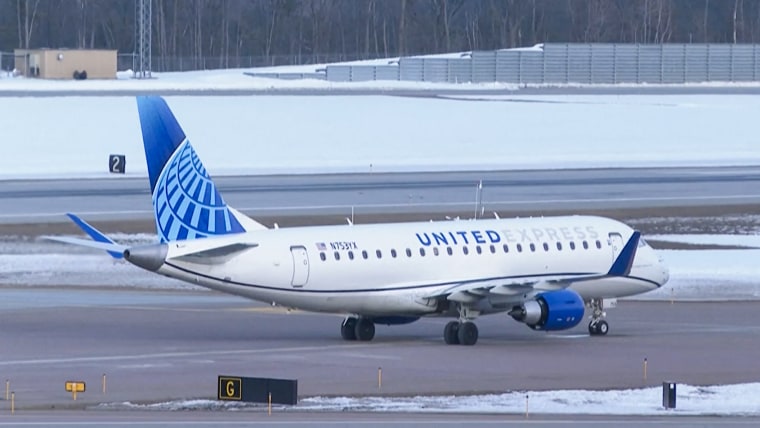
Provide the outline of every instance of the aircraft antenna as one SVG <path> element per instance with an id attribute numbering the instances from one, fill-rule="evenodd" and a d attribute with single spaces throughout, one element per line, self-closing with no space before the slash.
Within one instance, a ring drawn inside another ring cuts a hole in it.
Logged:
<path id="1" fill-rule="evenodd" d="M 483 184 L 481 179 L 476 188 L 476 195 L 475 202 L 476 200 L 475 211 L 475 219 L 481 217 L 484 211 L 484 207 L 482 205 L 482 196 Z"/>

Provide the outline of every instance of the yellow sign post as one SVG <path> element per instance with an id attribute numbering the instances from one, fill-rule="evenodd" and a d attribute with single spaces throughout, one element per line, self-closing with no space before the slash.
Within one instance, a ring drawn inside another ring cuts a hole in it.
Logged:
<path id="1" fill-rule="evenodd" d="M 224 377 L 220 376 L 218 379 L 219 382 L 218 397 L 219 400 L 242 400 L 242 379 L 235 377 Z"/>
<path id="2" fill-rule="evenodd" d="M 77 393 L 82 393 L 86 391 L 86 386 L 84 381 L 65 381 L 65 388 L 66 392 L 72 392 L 73 400 L 77 400 Z"/>

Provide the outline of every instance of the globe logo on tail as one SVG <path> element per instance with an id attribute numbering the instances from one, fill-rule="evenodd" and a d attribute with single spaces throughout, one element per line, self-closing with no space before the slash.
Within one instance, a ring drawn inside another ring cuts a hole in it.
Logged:
<path id="1" fill-rule="evenodd" d="M 209 236 L 243 232 L 243 228 L 229 210 L 190 143 L 186 139 L 176 149 L 164 166 L 154 190 L 153 199 L 157 229 L 161 242 L 202 238 Z"/>

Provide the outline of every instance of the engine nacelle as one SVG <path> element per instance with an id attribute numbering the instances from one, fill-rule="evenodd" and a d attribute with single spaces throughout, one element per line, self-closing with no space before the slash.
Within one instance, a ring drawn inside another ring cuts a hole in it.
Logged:
<path id="1" fill-rule="evenodd" d="M 521 306 L 515 306 L 509 313 L 516 321 L 523 322 L 533 329 L 547 331 L 568 329 L 576 326 L 582 321 L 584 313 L 584 302 L 578 293 L 566 289 L 539 294 L 533 299 L 525 301 Z"/>

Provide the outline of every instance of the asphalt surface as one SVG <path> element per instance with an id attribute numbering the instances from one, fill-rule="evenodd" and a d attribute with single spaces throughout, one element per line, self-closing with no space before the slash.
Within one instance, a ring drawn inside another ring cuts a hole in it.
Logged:
<path id="1" fill-rule="evenodd" d="M 575 212 L 604 209 L 630 210 L 663 207 L 723 207 L 731 205 L 760 204 L 760 170 L 753 167 L 705 167 L 701 168 L 661 168 L 555 170 L 357 174 L 218 177 L 214 179 L 226 201 L 232 206 L 254 217 L 337 215 L 363 221 L 362 216 L 399 213 L 474 216 L 476 209 L 476 189 L 479 182 L 483 183 L 481 210 L 487 215 L 494 211 L 518 215 L 541 215 L 558 211 Z M 68 222 L 65 212 L 74 212 L 90 220 L 119 220 L 152 219 L 152 209 L 147 177 L 110 177 L 100 179 L 3 181 L 0 191 L 0 224 Z"/>
<path id="2" fill-rule="evenodd" d="M 15 397 L 16 415 L 36 415 L 31 420 L 91 418 L 109 424 L 132 412 L 117 406 L 117 410 L 101 410 L 99 403 L 148 403 L 192 399 L 215 399 L 218 375 L 288 378 L 299 380 L 299 396 L 467 394 L 513 390 L 595 389 L 619 389 L 658 386 L 664 381 L 693 384 L 760 382 L 760 369 L 756 359 L 760 334 L 756 319 L 759 302 L 674 303 L 625 301 L 607 314 L 612 328 L 606 337 L 588 337 L 584 324 L 568 331 L 550 334 L 535 332 L 503 315 L 478 318 L 481 338 L 475 347 L 446 346 L 441 338 L 445 319 L 425 319 L 407 326 L 379 327 L 374 341 L 367 343 L 346 343 L 339 338 L 340 317 L 287 311 L 215 293 L 106 290 L 37 289 L 31 288 L 2 289 L 3 300 L 0 304 L 0 377 L 7 379 Z M 438 416 L 382 415 L 366 419 L 346 409 L 350 416 L 337 418 L 343 423 L 382 424 L 392 419 L 411 424 L 443 420 Z M 278 408 L 276 412 L 289 414 L 281 422 L 324 421 L 324 427 L 333 424 L 335 415 L 312 418 Z M 186 417 L 142 410 L 136 421 L 183 421 Z M 65 381 L 85 380 L 88 389 L 75 400 L 64 389 Z M 234 423 L 239 417 L 197 411 L 192 419 Z M 485 425 L 512 419 L 516 416 L 472 416 Z M 600 421 L 621 420 L 637 424 L 654 418 L 614 418 Z M 260 423 L 266 423 L 258 409 L 249 410 Z M 382 368 L 382 387 L 377 386 L 377 368 Z M 102 391 L 102 377 L 106 375 L 106 393 Z M 643 359 L 647 359 L 646 379 L 643 373 Z M 463 422 L 470 416 L 451 419 Z"/>

